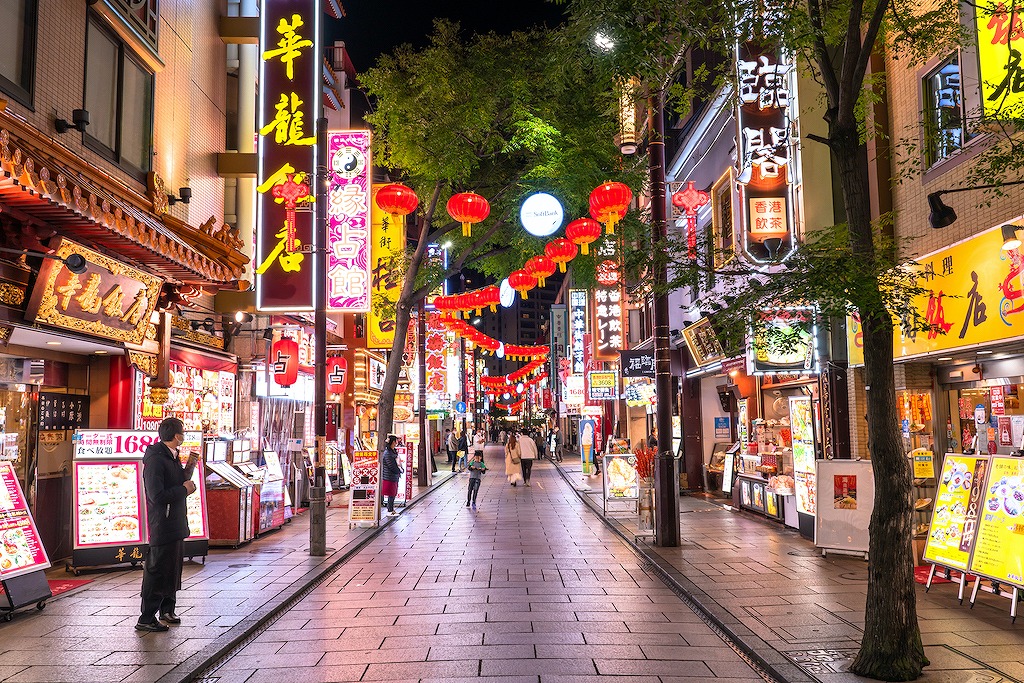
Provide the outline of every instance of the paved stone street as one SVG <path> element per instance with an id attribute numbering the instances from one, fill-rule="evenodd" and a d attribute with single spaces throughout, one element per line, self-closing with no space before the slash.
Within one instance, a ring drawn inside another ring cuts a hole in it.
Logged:
<path id="1" fill-rule="evenodd" d="M 658 578 L 644 569 L 634 552 L 587 509 L 549 463 L 537 462 L 531 487 L 509 487 L 500 467 L 486 475 L 476 512 L 465 507 L 465 475 L 408 512 L 257 638 L 207 677 L 219 683 L 260 683 L 295 677 L 307 681 L 457 681 L 482 677 L 513 681 L 588 681 L 607 676 L 627 677 L 631 681 L 709 681 L 753 683 L 764 680 Z"/>

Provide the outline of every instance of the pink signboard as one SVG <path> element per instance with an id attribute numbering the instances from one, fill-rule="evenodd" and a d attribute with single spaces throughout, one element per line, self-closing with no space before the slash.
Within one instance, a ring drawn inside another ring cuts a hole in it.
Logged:
<path id="1" fill-rule="evenodd" d="M 74 463 L 74 484 L 73 488 L 75 549 L 106 546 L 139 544 L 146 541 L 141 474 L 142 462 L 135 461 L 79 461 Z"/>
<path id="2" fill-rule="evenodd" d="M 28 509 L 22 489 L 10 462 L 0 462 L 0 578 L 5 580 L 24 574 L 48 568 L 50 564 L 39 536 L 38 531 Z"/>
<path id="3" fill-rule="evenodd" d="M 328 305 L 330 310 L 348 312 L 368 312 L 370 308 L 370 158 L 370 131 L 349 130 L 328 132 L 328 163 L 330 171 L 330 187 L 327 211 L 328 257 L 327 271 Z"/>

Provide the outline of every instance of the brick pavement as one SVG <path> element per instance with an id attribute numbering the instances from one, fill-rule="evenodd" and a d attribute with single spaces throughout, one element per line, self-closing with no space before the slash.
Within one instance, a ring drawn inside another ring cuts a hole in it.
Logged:
<path id="1" fill-rule="evenodd" d="M 530 487 L 509 487 L 499 469 L 485 476 L 476 512 L 465 507 L 465 475 L 404 515 L 251 642 L 204 678 L 212 683 L 257 683 L 294 677 L 306 681 L 456 681 L 484 679 L 585 682 L 615 676 L 642 683 L 685 681 L 751 683 L 764 680 L 635 556 L 634 552 L 586 509 L 549 463 L 537 462 Z"/>
<path id="2" fill-rule="evenodd" d="M 277 609 L 311 581 L 324 574 L 373 533 L 371 529 L 348 529 L 346 508 L 328 509 L 328 555 L 319 559 L 308 555 L 308 515 L 299 515 L 286 526 L 237 549 L 212 549 L 205 565 L 186 562 L 177 610 L 184 623 L 162 634 L 142 634 L 133 630 L 138 618 L 141 571 L 131 569 L 83 573 L 82 578 L 95 579 L 90 584 L 50 600 L 43 611 L 19 611 L 11 623 L 0 622 L 0 680 L 4 683 L 65 682 L 86 683 L 151 683 L 165 676 L 168 681 L 184 680 L 256 622 Z M 51 578 L 67 577 L 62 568 L 51 570 Z M 416 490 L 415 501 L 429 492 Z"/>

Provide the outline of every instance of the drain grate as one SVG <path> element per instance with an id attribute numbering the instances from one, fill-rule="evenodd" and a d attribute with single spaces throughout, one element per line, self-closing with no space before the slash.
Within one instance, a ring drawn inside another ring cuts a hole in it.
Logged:
<path id="1" fill-rule="evenodd" d="M 243 564 L 234 564 L 228 565 L 228 568 L 233 568 L 238 569 L 243 568 L 247 568 L 251 566 L 250 564 L 246 564 L 242 563 Z"/>
<path id="2" fill-rule="evenodd" d="M 787 554 L 791 556 L 804 557 L 809 557 L 820 556 L 820 551 L 813 549 L 795 549 L 787 552 Z"/>

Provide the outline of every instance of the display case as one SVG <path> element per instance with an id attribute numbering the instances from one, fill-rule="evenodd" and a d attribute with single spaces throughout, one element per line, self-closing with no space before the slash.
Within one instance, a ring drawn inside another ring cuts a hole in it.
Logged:
<path id="1" fill-rule="evenodd" d="M 268 449 L 263 451 L 264 465 L 266 472 L 262 482 L 259 500 L 258 533 L 264 533 L 284 526 L 285 516 L 284 476 L 277 452 Z"/>
<path id="2" fill-rule="evenodd" d="M 897 408 L 904 448 L 905 451 L 923 448 L 934 451 L 934 432 L 932 402 L 931 393 L 905 390 L 897 392 Z"/>
<path id="3" fill-rule="evenodd" d="M 208 503 L 209 535 L 209 545 L 220 547 L 237 547 L 253 539 L 254 492 L 256 488 L 243 474 L 226 462 L 209 462 L 206 483 Z"/>

